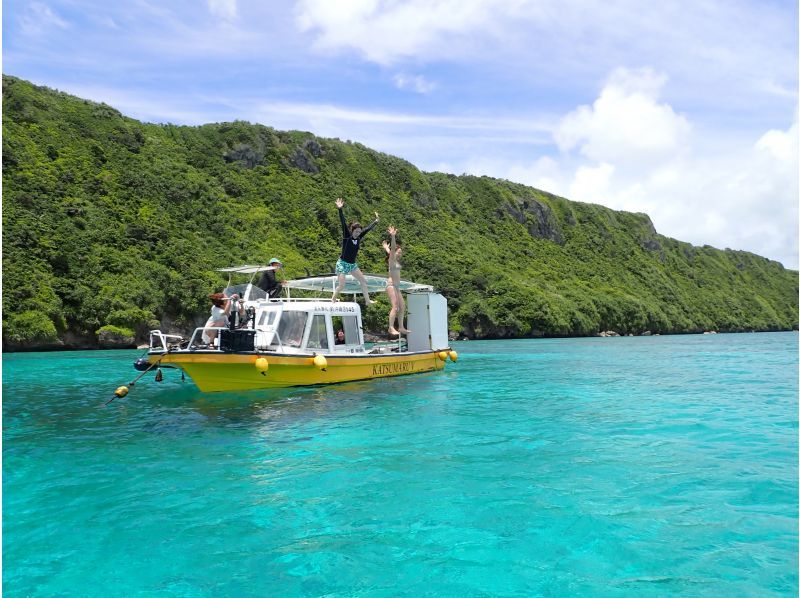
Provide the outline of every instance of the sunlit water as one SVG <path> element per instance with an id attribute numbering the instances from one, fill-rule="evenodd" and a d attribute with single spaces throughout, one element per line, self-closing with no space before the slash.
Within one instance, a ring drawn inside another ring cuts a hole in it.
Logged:
<path id="1" fill-rule="evenodd" d="M 798 584 L 798 350 L 796 333 L 468 342 L 454 344 L 460 359 L 442 372 L 323 387 L 205 396 L 171 369 L 159 385 L 148 374 L 126 398 L 104 406 L 116 387 L 136 377 L 131 365 L 138 352 L 88 352 L 3 355 L 3 590 L 6 596 L 156 596 L 520 596 L 613 595 L 797 596 Z"/>

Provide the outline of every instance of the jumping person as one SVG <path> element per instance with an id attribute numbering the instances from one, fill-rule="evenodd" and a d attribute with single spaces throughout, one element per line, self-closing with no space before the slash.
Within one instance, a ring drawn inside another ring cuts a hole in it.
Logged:
<path id="1" fill-rule="evenodd" d="M 382 244 L 387 254 L 387 259 L 389 278 L 386 290 L 391 302 L 391 309 L 389 313 L 389 327 L 388 331 L 390 335 L 396 335 L 410 332 L 403 326 L 403 321 L 405 313 L 405 305 L 400 288 L 400 273 L 401 267 L 399 259 L 402 254 L 402 249 L 396 242 L 396 238 L 397 230 L 394 226 L 390 226 L 387 231 L 389 233 L 391 242 L 389 244 L 384 240 Z M 394 326 L 395 318 L 398 325 L 396 329 Z"/>
<path id="2" fill-rule="evenodd" d="M 363 229 L 358 221 L 353 221 L 347 226 L 343 212 L 344 201 L 339 197 L 335 203 L 337 207 L 341 224 L 343 237 L 341 254 L 336 263 L 335 271 L 338 276 L 338 285 L 332 297 L 333 302 L 337 300 L 340 293 L 344 289 L 347 274 L 351 274 L 359 281 L 365 301 L 367 306 L 376 303 L 370 299 L 366 279 L 356 263 L 356 258 L 362 239 L 379 221 L 379 214 L 375 211 L 375 221 Z"/>

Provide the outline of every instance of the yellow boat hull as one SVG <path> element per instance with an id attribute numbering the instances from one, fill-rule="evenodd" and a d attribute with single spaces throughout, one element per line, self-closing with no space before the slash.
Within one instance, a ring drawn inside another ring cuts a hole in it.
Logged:
<path id="1" fill-rule="evenodd" d="M 184 371 L 203 392 L 234 391 L 337 383 L 418 373 L 444 369 L 445 363 L 441 356 L 446 354 L 431 351 L 414 353 L 347 356 L 325 355 L 327 365 L 321 369 L 315 365 L 313 356 L 293 356 L 270 354 L 204 353 L 198 352 L 155 354 L 149 356 L 150 363 L 173 366 Z M 269 367 L 263 372 L 255 366 L 258 358 L 266 358 Z"/>

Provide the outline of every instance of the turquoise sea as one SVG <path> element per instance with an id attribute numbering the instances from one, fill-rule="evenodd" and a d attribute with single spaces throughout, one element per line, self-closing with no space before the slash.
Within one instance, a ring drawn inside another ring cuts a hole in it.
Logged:
<path id="1" fill-rule="evenodd" d="M 3 591 L 5 596 L 659 596 L 798 596 L 798 337 L 797 333 L 454 342 L 460 359 L 442 372 L 333 386 L 205 396 L 171 369 L 159 385 L 149 373 L 126 398 L 104 406 L 116 387 L 133 379 L 136 351 L 3 354 Z"/>

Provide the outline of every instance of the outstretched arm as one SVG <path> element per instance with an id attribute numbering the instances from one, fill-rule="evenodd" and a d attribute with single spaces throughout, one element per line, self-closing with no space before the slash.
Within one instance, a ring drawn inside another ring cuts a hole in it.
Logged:
<path id="1" fill-rule="evenodd" d="M 391 255 L 394 255 L 396 251 L 396 236 L 397 230 L 395 226 L 391 226 L 387 229 L 390 235 L 391 242 L 390 245 Z"/>
<path id="2" fill-rule="evenodd" d="M 362 237 L 367 233 L 374 228 L 374 227 L 379 221 L 379 216 L 377 212 L 375 212 L 375 219 L 372 223 L 362 230 L 360 237 L 361 236 Z"/>
<path id="3" fill-rule="evenodd" d="M 338 198 L 335 203 L 337 207 L 341 225 L 342 229 L 343 237 L 345 238 L 349 236 L 349 233 L 343 212 L 343 208 L 344 202 L 341 198 Z"/>

